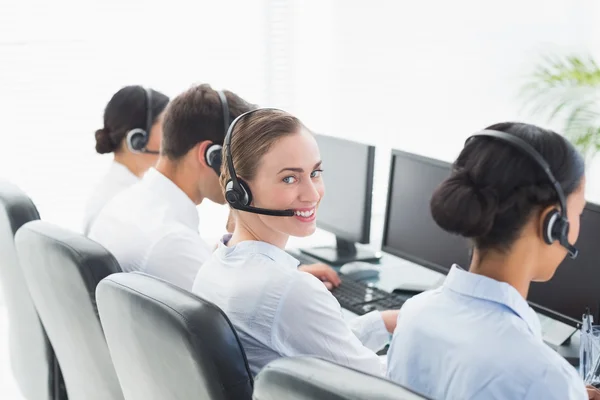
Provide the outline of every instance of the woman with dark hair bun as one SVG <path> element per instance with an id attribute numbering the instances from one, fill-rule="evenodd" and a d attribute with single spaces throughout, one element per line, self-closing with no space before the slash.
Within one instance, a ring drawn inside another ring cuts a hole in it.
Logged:
<path id="1" fill-rule="evenodd" d="M 563 358 L 543 342 L 539 318 L 526 301 L 531 281 L 545 282 L 551 279 L 560 263 L 573 248 L 579 233 L 579 219 L 585 205 L 584 160 L 571 144 L 557 133 L 531 125 L 519 123 L 501 123 L 488 127 L 492 136 L 475 135 L 469 139 L 454 164 L 452 174 L 434 192 L 430 203 L 433 219 L 445 231 L 471 239 L 473 246 L 472 260 L 469 266 L 453 265 L 442 287 L 417 295 L 405 303 L 400 314 L 388 356 L 388 378 L 434 399 L 587 399 L 599 395 L 595 388 L 586 388 L 576 370 Z M 522 147 L 528 148 L 542 157 L 539 163 Z M 567 223 L 559 218 L 565 213 L 568 221 L 568 233 L 560 228 Z M 566 202 L 566 210 L 561 210 L 560 191 Z M 549 166 L 550 174 L 543 169 L 543 161 Z M 556 187 L 551 180 L 551 174 L 556 179 Z"/>
<path id="2" fill-rule="evenodd" d="M 83 227 L 84 233 L 87 234 L 95 218 L 107 202 L 118 193 L 138 181 L 148 169 L 156 163 L 162 137 L 162 115 L 169 101 L 167 96 L 157 91 L 139 86 L 126 86 L 116 92 L 106 106 L 104 113 L 104 127 L 95 131 L 96 151 L 100 154 L 113 153 L 114 158 L 109 170 L 94 190 L 86 205 Z"/>

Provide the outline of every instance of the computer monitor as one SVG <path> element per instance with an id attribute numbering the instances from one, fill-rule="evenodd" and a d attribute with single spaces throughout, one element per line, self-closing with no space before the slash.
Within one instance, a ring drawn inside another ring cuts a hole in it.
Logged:
<path id="1" fill-rule="evenodd" d="M 587 203 L 580 220 L 580 232 L 575 247 L 580 251 L 576 259 L 567 258 L 561 263 L 552 279 L 548 282 L 532 283 L 529 291 L 528 300 L 534 309 L 553 318 L 576 327 L 588 307 L 596 322 L 600 320 L 600 248 L 599 244 L 600 232 L 600 206 L 592 203 Z"/>
<path id="2" fill-rule="evenodd" d="M 336 247 L 317 247 L 301 249 L 306 254 L 331 264 L 342 264 L 352 261 L 372 261 L 380 258 L 380 254 L 364 248 L 357 248 L 356 243 L 367 244 L 370 240 L 371 206 L 372 200 L 375 147 L 347 140 L 319 134 L 315 135 L 323 163 L 325 188 L 325 194 L 319 206 L 317 218 L 317 226 L 336 235 Z"/>
<path id="3" fill-rule="evenodd" d="M 467 270 L 470 263 L 470 243 L 467 239 L 447 233 L 437 226 L 431 215 L 429 203 L 432 195 L 437 186 L 450 174 L 451 164 L 395 150 L 392 156 L 382 250 L 447 275 L 454 262 Z M 550 281 L 542 283 L 532 283 L 528 295 L 528 301 L 535 310 L 551 318 L 576 327 L 587 307 L 596 321 L 600 321 L 600 247 L 597 242 L 600 235 L 600 206 L 588 202 L 580 219 L 580 232 L 576 247 L 580 250 L 577 259 L 565 258 Z"/>
<path id="4" fill-rule="evenodd" d="M 440 228 L 433 219 L 430 209 L 430 200 L 435 189 L 450 175 L 452 164 L 397 150 L 393 150 L 392 154 L 382 249 L 383 251 L 446 274 L 454 263 L 458 264 L 465 269 L 469 267 L 470 257 L 470 245 L 466 239 L 449 233 Z"/>

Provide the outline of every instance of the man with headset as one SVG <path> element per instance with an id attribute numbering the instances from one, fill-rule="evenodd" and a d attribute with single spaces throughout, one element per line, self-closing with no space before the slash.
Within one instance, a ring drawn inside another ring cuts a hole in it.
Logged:
<path id="1" fill-rule="evenodd" d="M 206 198 L 216 203 L 224 204 L 225 200 L 219 181 L 222 144 L 231 120 L 256 107 L 230 91 L 215 91 L 207 83 L 189 89 L 172 100 L 167 109 L 163 121 L 163 136 L 159 158 L 155 168 L 151 168 L 141 181 L 118 195 L 106 205 L 91 227 L 89 237 L 102 245 L 115 256 L 124 272 L 140 271 L 166 280 L 186 290 L 191 290 L 197 271 L 214 250 L 201 238 L 198 230 L 199 219 L 196 207 Z M 339 279 L 334 270 L 321 264 L 304 267 L 307 271 L 333 284 L 339 284 Z M 227 231 L 234 229 L 228 221 Z"/>

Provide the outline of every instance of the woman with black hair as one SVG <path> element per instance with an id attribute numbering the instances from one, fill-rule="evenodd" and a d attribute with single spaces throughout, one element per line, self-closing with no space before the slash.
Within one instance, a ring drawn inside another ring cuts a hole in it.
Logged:
<path id="1" fill-rule="evenodd" d="M 551 279 L 560 263 L 573 248 L 579 233 L 579 219 L 585 205 L 584 192 L 584 161 L 572 145 L 557 133 L 522 123 L 500 123 L 487 128 L 489 135 L 476 135 L 470 138 L 454 164 L 451 176 L 441 184 L 433 194 L 430 205 L 433 219 L 445 231 L 471 239 L 473 244 L 473 255 L 468 271 L 456 265 L 452 267 L 442 287 L 419 295 L 406 302 L 398 318 L 397 325 L 388 355 L 388 378 L 435 399 L 588 399 L 584 385 L 576 370 L 563 358 L 543 342 L 539 319 L 526 300 L 531 282 Z M 560 191 L 564 195 L 566 210 L 561 210 Z M 541 156 L 541 163 L 535 160 L 531 150 Z M 597 392 L 590 387 L 589 398 L 594 398 Z M 543 162 L 549 166 L 550 174 L 543 169 Z M 563 229 L 568 219 L 568 230 Z"/>
<path id="2" fill-rule="evenodd" d="M 169 98 L 161 92 L 139 86 L 126 86 L 116 92 L 106 106 L 104 113 L 104 127 L 95 131 L 96 150 L 99 154 L 114 153 L 114 159 L 108 171 L 94 190 L 86 205 L 83 227 L 84 232 L 87 236 L 92 223 L 106 203 L 122 190 L 137 182 L 149 168 L 155 164 L 157 160 L 162 136 L 162 120 L 163 112 L 169 102 Z"/>

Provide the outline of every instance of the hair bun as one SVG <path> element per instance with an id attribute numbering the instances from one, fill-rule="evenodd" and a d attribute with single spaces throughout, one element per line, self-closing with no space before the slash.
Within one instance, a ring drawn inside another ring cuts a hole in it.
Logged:
<path id="1" fill-rule="evenodd" d="M 96 143 L 95 147 L 96 151 L 100 154 L 104 154 L 112 152 L 116 149 L 111 139 L 110 134 L 106 129 L 98 129 L 95 133 L 95 137 Z"/>
<path id="2" fill-rule="evenodd" d="M 430 202 L 431 212 L 434 220 L 443 230 L 463 236 L 471 238 L 485 236 L 492 228 L 494 220 L 498 212 L 499 202 L 498 195 L 494 189 L 487 187 L 481 188 L 477 186 L 466 172 L 457 172 L 441 184 L 434 193 Z"/>

